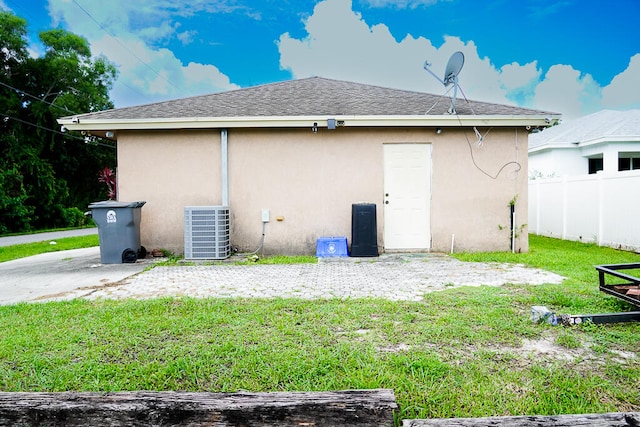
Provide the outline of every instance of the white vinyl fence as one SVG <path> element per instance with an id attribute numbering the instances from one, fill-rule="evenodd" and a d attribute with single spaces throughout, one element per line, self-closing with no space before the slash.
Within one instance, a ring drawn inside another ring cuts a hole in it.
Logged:
<path id="1" fill-rule="evenodd" d="M 640 251 L 640 170 L 609 174 L 599 174 L 546 179 L 529 180 L 529 221 L 528 228 L 530 233 L 564 239 L 595 243 L 604 246 L 636 251 Z"/>

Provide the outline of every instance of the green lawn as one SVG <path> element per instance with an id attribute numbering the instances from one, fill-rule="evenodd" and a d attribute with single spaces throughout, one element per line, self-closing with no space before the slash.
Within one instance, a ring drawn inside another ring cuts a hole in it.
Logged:
<path id="1" fill-rule="evenodd" d="M 4 262 L 16 259 L 30 256 L 48 252 L 60 251 L 81 248 L 94 247 L 99 245 L 99 236 L 97 234 L 93 235 L 56 239 L 55 244 L 51 244 L 49 240 L 38 242 L 2 247 L 0 247 L 0 262 Z"/>
<path id="2" fill-rule="evenodd" d="M 568 277 L 562 285 L 553 285 L 456 288 L 428 294 L 423 302 L 395 302 L 378 299 L 335 300 L 166 298 L 146 301 L 79 301 L 0 306 L 0 391 L 68 391 L 179 390 L 226 392 L 239 391 L 312 391 L 369 388 L 393 388 L 400 408 L 397 418 L 468 417 L 503 415 L 581 413 L 640 410 L 640 324 L 599 325 L 588 324 L 569 328 L 530 323 L 529 316 L 531 305 L 544 305 L 557 312 L 572 314 L 629 310 L 633 307 L 599 292 L 594 264 L 638 262 L 640 255 L 605 248 L 532 236 L 530 254 L 477 254 L 456 256 L 463 260 L 517 262 L 548 269 Z"/>

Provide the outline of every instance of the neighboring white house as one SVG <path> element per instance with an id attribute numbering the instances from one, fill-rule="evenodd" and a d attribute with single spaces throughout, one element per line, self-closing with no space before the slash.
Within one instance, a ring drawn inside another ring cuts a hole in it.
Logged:
<path id="1" fill-rule="evenodd" d="M 600 171 L 607 173 L 640 169 L 640 109 L 623 111 L 605 110 L 531 134 L 529 138 L 529 177 L 534 178 L 555 177 L 594 174 Z"/>
<path id="2" fill-rule="evenodd" d="M 606 110 L 529 135 L 529 172 L 528 229 L 530 233 L 572 240 L 590 242 L 622 249 L 640 251 L 640 228 L 638 224 L 637 213 L 640 208 L 640 110 L 617 111 Z"/>

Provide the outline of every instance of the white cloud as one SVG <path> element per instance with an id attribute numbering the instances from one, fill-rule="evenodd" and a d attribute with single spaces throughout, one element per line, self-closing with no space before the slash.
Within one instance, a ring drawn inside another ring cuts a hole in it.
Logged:
<path id="1" fill-rule="evenodd" d="M 516 62 L 497 67 L 486 57 L 481 58 L 473 41 L 465 41 L 453 36 L 445 37 L 443 44 L 437 48 L 427 38 L 408 36 L 396 41 L 385 24 L 365 22 L 361 15 L 353 11 L 351 0 L 323 0 L 316 5 L 312 15 L 305 22 L 306 36 L 297 40 L 288 33 L 281 35 L 279 40 L 280 66 L 299 78 L 317 75 L 325 77 L 441 94 L 445 93 L 444 87 L 423 70 L 423 63 L 428 57 L 432 71 L 442 77 L 449 56 L 458 49 L 465 54 L 465 64 L 460 75 L 460 84 L 467 98 L 489 102 L 512 103 L 526 107 L 563 113 L 568 120 L 604 108 L 640 108 L 640 54 L 634 56 L 626 70 L 615 77 L 609 85 L 602 88 L 591 76 L 565 65 L 554 65 L 544 72 L 535 60 L 523 65 Z M 420 0 L 369 0 L 369 5 L 406 7 Z"/>
<path id="2" fill-rule="evenodd" d="M 524 65 L 513 63 L 502 66 L 500 70 L 500 81 L 502 86 L 507 92 L 507 96 L 510 101 L 522 106 L 532 106 L 534 99 L 536 87 L 540 80 L 542 72 L 537 66 L 537 61 L 532 62 Z"/>
<path id="3" fill-rule="evenodd" d="M 541 82 L 537 85 L 534 102 L 536 108 L 554 111 L 566 114 L 568 118 L 573 118 L 594 112 L 600 108 L 601 88 L 589 73 L 584 75 L 569 65 L 554 65 L 548 71 Z"/>
<path id="4" fill-rule="evenodd" d="M 402 82 L 406 77 L 415 82 L 419 75 L 424 76 L 420 71 L 425 56 L 419 52 L 432 52 L 436 51 L 426 39 L 413 39 L 410 35 L 400 44 L 396 42 L 385 25 L 368 26 L 359 15 L 352 11 L 350 2 L 330 0 L 318 4 L 306 23 L 306 29 L 310 36 L 302 40 L 293 39 L 289 34 L 284 34 L 280 37 L 279 44 L 281 67 L 290 70 L 296 78 L 317 75 L 368 82 L 374 84 L 388 84 L 394 81 Z M 409 56 L 413 52 L 417 52 L 415 56 Z"/>
<path id="5" fill-rule="evenodd" d="M 635 55 L 631 58 L 627 69 L 614 77 L 609 85 L 603 88 L 602 93 L 602 103 L 604 108 L 611 108 L 616 109 L 625 108 L 640 108 L 640 53 Z"/>
<path id="6" fill-rule="evenodd" d="M 180 25 L 177 23 L 173 23 L 169 20 L 165 20 L 158 25 L 150 27 L 145 27 L 135 32 L 135 34 L 139 37 L 150 42 L 163 41 L 169 41 L 172 37 L 177 36 L 177 29 Z"/>
<path id="7" fill-rule="evenodd" d="M 151 49 L 140 40 L 135 39 L 123 40 L 106 36 L 93 42 L 92 48 L 95 54 L 105 54 L 111 61 L 115 63 L 119 71 L 119 78 L 112 92 L 112 97 L 118 107 L 135 104 L 146 103 L 238 88 L 227 76 L 220 72 L 218 68 L 212 65 L 192 63 L 185 65 L 180 62 L 169 49 Z M 123 49 L 123 45 L 127 45 L 127 49 Z"/>
<path id="8" fill-rule="evenodd" d="M 450 0 L 366 0 L 365 3 L 372 7 L 380 7 L 378 8 L 393 6 L 402 9 L 407 8 L 415 8 L 419 6 L 426 6 L 435 4 L 439 1 L 452 1 Z"/>
<path id="9" fill-rule="evenodd" d="M 176 35 L 179 40 L 181 41 L 182 45 L 187 45 L 193 42 L 194 37 L 197 33 L 197 31 L 193 30 L 191 31 L 187 31 L 181 32 Z"/>
<path id="10" fill-rule="evenodd" d="M 447 90 L 422 68 L 426 58 L 431 64 L 431 70 L 442 79 L 448 58 L 456 51 L 461 50 L 465 55 L 465 65 L 460 75 L 461 85 L 467 96 L 494 102 L 507 102 L 506 90 L 500 84 L 499 73 L 487 58 L 479 58 L 474 42 L 465 43 L 456 37 L 446 37 L 443 45 L 437 49 L 428 39 L 408 35 L 400 41 L 395 40 L 386 25 L 380 24 L 369 26 L 360 15 L 352 11 L 350 0 L 326 0 L 316 5 L 314 12 L 306 22 L 307 37 L 300 40 L 291 37 L 288 33 L 281 36 L 279 42 L 281 68 L 290 70 L 296 78 L 318 75 L 326 77 L 421 91 L 444 94 Z"/>
<path id="11" fill-rule="evenodd" d="M 194 31 L 178 31 L 181 25 L 174 17 L 187 16 L 200 11 L 219 12 L 228 12 L 233 9 L 223 1 L 197 0 L 183 6 L 181 2 L 163 0 L 151 0 L 141 3 L 128 0 L 112 0 L 110 8 L 97 7 L 91 2 L 80 3 L 89 15 L 74 3 L 67 0 L 49 0 L 49 8 L 54 24 L 64 23 L 65 28 L 88 39 L 94 56 L 103 55 L 117 65 L 119 76 L 110 95 L 117 107 L 183 97 L 238 88 L 216 66 L 196 63 L 183 64 L 170 50 L 152 46 L 175 37 L 184 44 L 189 44 Z"/>
<path id="12" fill-rule="evenodd" d="M 286 32 L 278 40 L 281 68 L 290 71 L 295 78 L 315 75 L 379 85 L 442 94 L 449 92 L 422 68 L 426 58 L 432 64 L 431 70 L 441 77 L 451 54 L 459 49 L 465 56 L 465 64 L 460 76 L 461 87 L 468 98 L 497 103 L 514 103 L 527 107 L 560 112 L 570 119 L 603 108 L 640 108 L 640 54 L 632 56 L 628 68 L 601 87 L 590 75 L 569 66 L 555 65 L 543 71 L 534 57 L 526 64 L 494 64 L 489 57 L 480 57 L 475 42 L 450 36 L 434 41 L 408 34 L 400 39 L 395 38 L 384 23 L 367 23 L 361 15 L 353 11 L 351 0 L 323 0 L 317 3 L 312 13 L 305 22 L 306 36 L 297 39 Z M 170 40 L 177 40 L 184 45 L 191 43 L 197 32 L 182 27 L 188 17 L 203 13 L 242 13 L 256 20 L 260 19 L 259 13 L 232 0 L 190 0 L 186 2 L 171 0 L 146 0 L 142 2 L 127 0 L 111 0 L 110 7 L 97 7 L 95 2 L 79 1 L 91 17 L 70 0 L 49 0 L 49 9 L 54 25 L 61 24 L 65 28 L 88 39 L 96 56 L 102 54 L 118 65 L 119 77 L 111 95 L 117 107 L 237 88 L 215 65 L 182 62 L 173 53 L 158 46 Z M 411 8 L 448 0 L 366 0 L 371 7 Z M 0 0 L 0 6 L 6 7 L 4 0 Z"/>

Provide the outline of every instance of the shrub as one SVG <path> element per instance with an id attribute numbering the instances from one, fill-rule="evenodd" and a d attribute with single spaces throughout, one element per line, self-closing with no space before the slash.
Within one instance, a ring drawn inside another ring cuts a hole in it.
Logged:
<path id="1" fill-rule="evenodd" d="M 62 210 L 62 217 L 64 222 L 63 227 L 82 227 L 88 224 L 87 218 L 81 210 L 75 207 L 67 208 Z"/>

